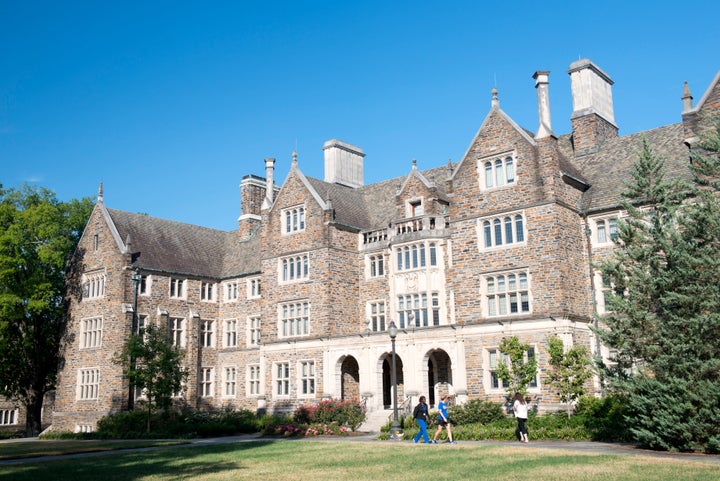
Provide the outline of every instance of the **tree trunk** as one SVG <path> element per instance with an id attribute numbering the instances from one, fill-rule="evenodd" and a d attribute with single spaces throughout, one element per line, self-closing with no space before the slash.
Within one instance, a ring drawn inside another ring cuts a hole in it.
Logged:
<path id="1" fill-rule="evenodd" d="M 38 393 L 37 391 L 32 391 L 26 400 L 25 408 L 26 412 L 25 435 L 27 437 L 34 437 L 39 435 L 42 430 L 42 415 L 43 397 L 42 393 Z"/>

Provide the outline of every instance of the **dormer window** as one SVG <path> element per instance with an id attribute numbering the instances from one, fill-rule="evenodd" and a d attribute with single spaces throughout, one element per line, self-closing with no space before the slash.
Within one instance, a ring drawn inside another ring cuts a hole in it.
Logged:
<path id="1" fill-rule="evenodd" d="M 424 215 L 424 211 L 422 201 L 418 200 L 410 202 L 410 217 L 416 217 Z"/>

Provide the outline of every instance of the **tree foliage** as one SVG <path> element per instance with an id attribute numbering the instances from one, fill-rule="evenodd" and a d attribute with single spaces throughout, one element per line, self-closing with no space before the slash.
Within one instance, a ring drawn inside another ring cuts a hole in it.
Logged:
<path id="1" fill-rule="evenodd" d="M 26 435 L 36 435 L 40 432 L 43 397 L 54 385 L 60 361 L 59 347 L 66 323 L 64 300 L 69 258 L 74 251 L 93 207 L 92 201 L 88 198 L 60 203 L 50 190 L 26 185 L 18 189 L 0 190 L 0 360 L 0 395 L 18 401 L 26 408 Z"/>
<path id="2" fill-rule="evenodd" d="M 636 440 L 651 448 L 689 450 L 716 445 L 720 435 L 717 420 L 720 415 L 720 250 L 720 209 L 717 178 L 720 171 L 718 128 L 716 123 L 713 132 L 708 132 L 701 143 L 693 147 L 692 183 L 666 179 L 664 161 L 653 153 L 645 141 L 632 180 L 625 194 L 628 218 L 620 223 L 619 241 L 613 258 L 602 265 L 603 276 L 615 287 L 607 299 L 611 311 L 602 319 L 608 328 L 598 333 L 606 344 L 618 351 L 617 362 L 610 370 L 611 387 L 629 398 L 628 424 Z"/>
<path id="3" fill-rule="evenodd" d="M 507 356 L 507 362 L 499 362 L 497 368 L 497 377 L 502 380 L 507 388 L 510 396 L 517 391 L 525 396 L 528 387 L 537 374 L 537 360 L 533 357 L 528 357 L 527 353 L 530 347 L 528 344 L 521 343 L 517 337 L 513 336 L 502 340 L 499 346 L 501 353 Z"/>
<path id="4" fill-rule="evenodd" d="M 548 373 L 548 382 L 559 391 L 561 401 L 566 404 L 568 416 L 571 416 L 573 403 L 587 392 L 586 383 L 592 376 L 592 366 L 588 350 L 585 346 L 576 345 L 565 351 L 563 340 L 555 335 L 548 339 L 549 363 L 551 367 Z"/>
<path id="5" fill-rule="evenodd" d="M 150 422 L 152 411 L 156 409 L 166 411 L 171 407 L 173 395 L 181 391 L 188 375 L 182 364 L 184 353 L 179 349 L 170 345 L 167 326 L 150 323 L 141 334 L 133 334 L 129 337 L 128 342 L 114 361 L 123 367 L 123 372 L 133 386 L 143 392 L 146 397 L 147 417 L 147 431 L 150 432 Z"/>

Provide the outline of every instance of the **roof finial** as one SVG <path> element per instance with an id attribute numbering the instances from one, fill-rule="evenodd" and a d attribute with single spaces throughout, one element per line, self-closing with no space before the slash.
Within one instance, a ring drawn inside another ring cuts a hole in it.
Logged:
<path id="1" fill-rule="evenodd" d="M 98 202 L 103 202 L 103 182 L 101 181 L 99 185 L 98 194 Z"/>
<path id="2" fill-rule="evenodd" d="M 683 113 L 687 112 L 692 110 L 692 102 L 693 98 L 690 92 L 689 86 L 687 81 L 684 82 L 682 101 L 683 101 Z"/>
<path id="3" fill-rule="evenodd" d="M 413 158 L 412 161 L 412 168 L 413 170 L 417 170 L 417 162 L 415 158 Z"/>
<path id="4" fill-rule="evenodd" d="M 494 108 L 499 108 L 498 91 L 496 87 L 494 87 L 491 91 L 492 96 L 491 105 Z"/>
<path id="5" fill-rule="evenodd" d="M 298 155 L 296 150 L 294 150 L 292 154 L 292 165 L 296 167 L 298 162 L 298 158 L 297 160 Z"/>

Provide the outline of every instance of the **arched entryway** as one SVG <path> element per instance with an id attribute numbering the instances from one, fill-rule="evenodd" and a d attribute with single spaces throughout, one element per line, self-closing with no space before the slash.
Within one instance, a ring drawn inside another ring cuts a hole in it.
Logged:
<path id="1" fill-rule="evenodd" d="M 356 359 L 352 356 L 348 356 L 343 359 L 341 366 L 341 375 L 340 379 L 341 387 L 341 399 L 346 400 L 351 399 L 356 400 L 360 400 L 360 388 L 359 365 Z"/>
<path id="2" fill-rule="evenodd" d="M 427 383 L 429 396 L 428 403 L 431 406 L 436 406 L 442 396 L 446 394 L 452 394 L 452 364 L 449 355 L 443 350 L 438 349 L 430 352 L 428 356 L 428 376 Z"/>
<path id="3" fill-rule="evenodd" d="M 392 388 L 392 355 L 385 355 L 382 361 L 382 383 L 383 403 L 384 409 L 390 409 L 393 407 Z M 397 391 L 398 403 L 402 403 L 404 400 L 404 385 L 403 366 L 402 359 L 396 355 L 396 371 Z"/>

